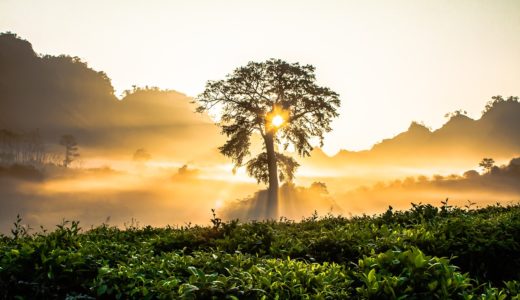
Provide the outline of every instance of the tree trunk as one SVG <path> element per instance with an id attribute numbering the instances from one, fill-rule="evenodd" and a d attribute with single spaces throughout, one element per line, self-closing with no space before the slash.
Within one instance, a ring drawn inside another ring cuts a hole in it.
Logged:
<path id="1" fill-rule="evenodd" d="M 266 148 L 268 163 L 269 182 L 268 193 L 267 205 L 266 210 L 266 217 L 269 219 L 278 219 L 278 176 L 276 156 L 274 146 L 274 141 L 273 132 L 268 132 L 265 137 Z"/>
<path id="2" fill-rule="evenodd" d="M 66 147 L 64 163 L 64 167 L 67 168 L 68 168 L 68 167 L 71 162 L 71 156 L 72 154 L 69 146 L 64 146 Z"/>

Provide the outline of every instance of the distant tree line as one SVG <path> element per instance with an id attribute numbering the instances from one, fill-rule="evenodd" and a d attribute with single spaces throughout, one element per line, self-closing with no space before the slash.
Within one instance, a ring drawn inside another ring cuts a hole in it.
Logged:
<path id="1" fill-rule="evenodd" d="M 17 164 L 30 165 L 41 165 L 47 162 L 49 158 L 49 156 L 45 149 L 39 130 L 35 130 L 27 133 L 18 133 L 3 129 L 0 132 L 0 164 L 5 165 Z"/>
<path id="2" fill-rule="evenodd" d="M 21 133 L 12 131 L 5 129 L 0 129 L 0 166 L 23 165 L 38 167 L 48 164 L 61 165 L 67 167 L 79 156 L 77 143 L 73 135 L 63 135 L 60 140 L 60 144 L 65 147 L 65 153 L 64 160 L 60 161 L 59 155 L 54 153 L 47 151 L 41 135 L 38 129 L 28 132 Z"/>

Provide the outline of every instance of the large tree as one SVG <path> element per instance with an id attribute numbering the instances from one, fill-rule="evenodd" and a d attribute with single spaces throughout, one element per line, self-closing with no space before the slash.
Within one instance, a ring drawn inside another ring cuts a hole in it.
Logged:
<path id="1" fill-rule="evenodd" d="M 324 133 L 330 131 L 331 119 L 338 116 L 337 110 L 340 104 L 339 95 L 326 87 L 319 86 L 316 82 L 313 66 L 287 62 L 277 59 L 271 59 L 264 62 L 250 62 L 245 66 L 237 68 L 223 80 L 209 81 L 206 85 L 205 91 L 197 97 L 199 105 L 196 111 L 200 112 L 216 110 L 220 112 L 220 120 L 218 124 L 228 139 L 219 149 L 222 154 L 231 158 L 236 167 L 245 166 L 249 175 L 269 185 L 266 216 L 270 218 L 277 218 L 278 198 L 278 180 L 291 180 L 298 165 L 294 159 L 277 151 L 277 145 L 287 149 L 291 144 L 300 156 L 309 156 L 312 150 L 311 139 L 314 138 L 323 144 Z M 252 133 L 261 135 L 263 142 L 263 151 L 252 158 L 250 150 Z"/>

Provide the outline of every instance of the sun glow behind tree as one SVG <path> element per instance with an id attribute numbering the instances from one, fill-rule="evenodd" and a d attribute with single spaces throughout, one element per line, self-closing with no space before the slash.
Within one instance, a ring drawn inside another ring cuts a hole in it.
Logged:
<path id="1" fill-rule="evenodd" d="M 290 122 L 290 115 L 289 111 L 279 107 L 280 106 L 275 106 L 266 116 L 267 128 L 276 132 L 281 127 L 289 122 Z"/>
<path id="2" fill-rule="evenodd" d="M 284 122 L 284 120 L 282 116 L 278 115 L 277 115 L 273 117 L 272 122 L 273 126 L 278 127 L 280 127 Z"/>
<path id="3" fill-rule="evenodd" d="M 222 114 L 218 124 L 222 129 L 221 133 L 228 137 L 227 142 L 219 148 L 221 153 L 231 158 L 236 168 L 246 166 L 247 173 L 261 182 L 268 184 L 268 194 L 265 214 L 267 218 L 277 218 L 278 202 L 278 181 L 291 181 L 299 164 L 292 157 L 284 155 L 277 150 L 277 145 L 285 149 L 292 145 L 300 157 L 309 156 L 313 148 L 312 139 L 317 137 L 322 147 L 325 133 L 332 130 L 331 123 L 332 119 L 338 116 L 337 110 L 340 105 L 339 95 L 330 89 L 317 84 L 313 66 L 287 62 L 277 59 L 271 59 L 264 62 L 250 62 L 245 66 L 236 69 L 223 80 L 207 82 L 205 91 L 196 98 L 199 105 L 197 112 L 204 113 L 221 106 Z M 254 133 L 263 138 L 263 151 L 253 157 L 251 151 L 251 138 Z"/>

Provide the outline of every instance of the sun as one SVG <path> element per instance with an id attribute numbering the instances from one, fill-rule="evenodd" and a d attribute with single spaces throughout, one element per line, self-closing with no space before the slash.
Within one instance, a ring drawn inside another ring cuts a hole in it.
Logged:
<path id="1" fill-rule="evenodd" d="M 273 130 L 276 131 L 287 124 L 290 120 L 290 118 L 289 111 L 281 108 L 277 106 L 275 106 L 272 110 L 271 112 L 267 113 L 265 117 L 266 119 L 266 125 L 269 130 Z"/>
<path id="2" fill-rule="evenodd" d="M 284 122 L 285 121 L 283 117 L 280 115 L 275 115 L 272 119 L 271 121 L 272 125 L 276 127 L 280 127 Z"/>

